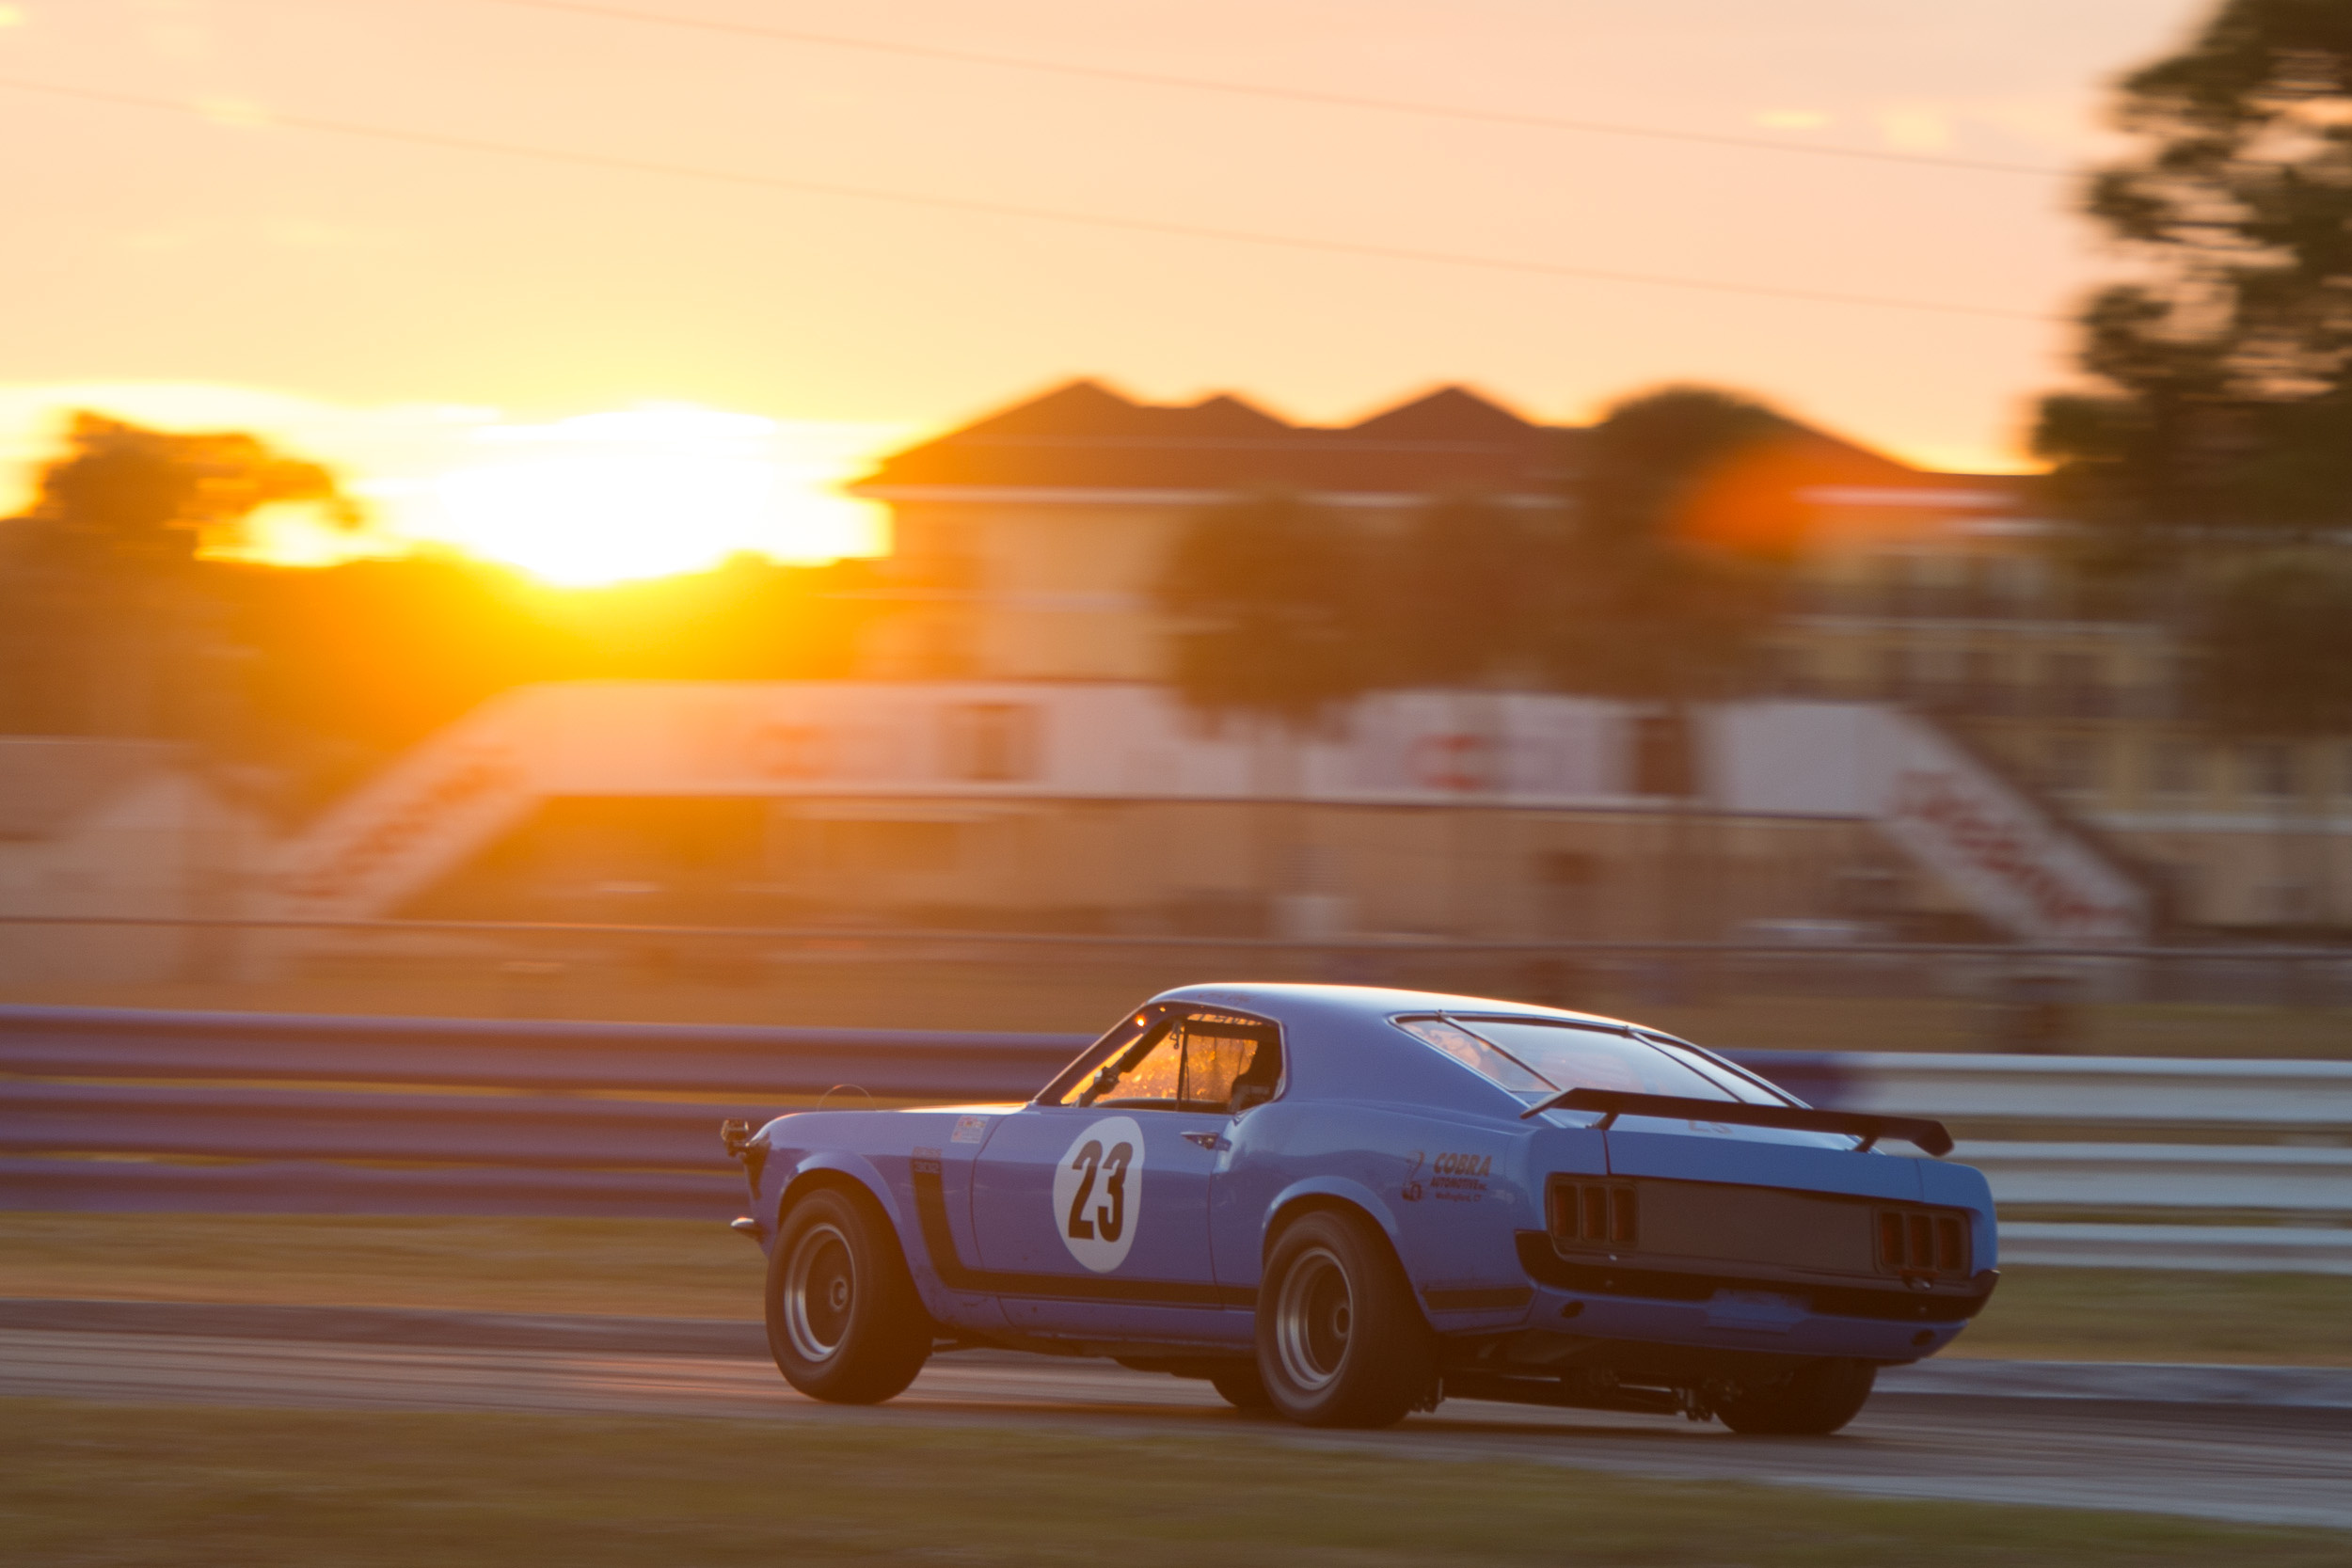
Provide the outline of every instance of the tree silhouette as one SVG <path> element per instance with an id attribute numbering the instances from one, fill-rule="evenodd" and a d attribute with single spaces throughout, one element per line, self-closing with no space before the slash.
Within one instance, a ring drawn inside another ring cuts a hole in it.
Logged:
<path id="1" fill-rule="evenodd" d="M 271 504 L 310 503 L 344 527 L 358 526 L 361 515 L 327 468 L 286 455 L 245 433 L 177 435 L 150 430 L 86 411 L 72 416 L 65 454 L 44 467 L 34 507 L 14 525 L 26 542 L 58 558 L 91 566 L 167 565 L 186 562 L 205 545 L 230 545 L 254 513 Z"/>
<path id="2" fill-rule="evenodd" d="M 234 544 L 247 520 L 262 507 L 281 502 L 310 503 L 349 527 L 359 515 L 327 470 L 241 434 L 172 436 L 86 412 L 72 416 L 62 454 L 43 468 L 31 510 L 0 525 L 0 726 L 20 732 L 196 739 L 217 745 L 231 723 L 228 667 L 235 662 L 220 630 L 220 608 L 198 565 L 203 547 Z"/>
<path id="3" fill-rule="evenodd" d="M 2208 596 L 2197 628 L 2197 708 L 2205 724 L 2218 733 L 2236 737 L 2304 737 L 2352 731 L 2352 567 L 2332 554 L 2302 552 L 2259 558 L 2233 570 Z"/>
<path id="4" fill-rule="evenodd" d="M 1348 524 L 1294 496 L 1241 499 L 1197 515 L 1180 536 L 1154 594 L 1159 610 L 1174 623 L 1173 678 L 1188 702 L 1206 710 L 1254 713 L 1302 725 L 1334 705 L 1377 688 L 1534 687 L 1681 704 L 1734 690 L 1750 674 L 1756 638 L 1773 609 L 1770 565 L 1710 544 L 1691 526 L 1709 482 L 1743 453 L 1798 428 L 1764 405 L 1724 390 L 1672 387 L 1624 401 L 1583 438 L 1581 474 L 1555 508 L 1530 508 L 1470 495 L 1433 501 L 1393 536 Z"/>
<path id="5" fill-rule="evenodd" d="M 1173 677 L 1184 699 L 1198 709 L 1272 718 L 1296 729 L 1366 689 L 1376 677 L 1377 662 L 1365 642 L 1367 558 L 1363 543 L 1327 512 L 1293 496 L 1266 495 L 1213 507 L 1195 516 L 1181 534 L 1156 587 L 1155 604 L 1174 625 Z"/>
<path id="6" fill-rule="evenodd" d="M 1394 687 L 1526 686 L 1541 679 L 1546 634 L 1554 607 L 1548 601 L 1558 578 L 1562 534 L 1560 514 L 1509 505 L 1483 496 L 1461 496 L 1442 499 L 1416 513 L 1399 538 L 1373 550 L 1372 577 L 1377 591 L 1361 620 L 1378 684 Z"/>
<path id="7" fill-rule="evenodd" d="M 2204 594 L 2193 629 L 2195 713 L 2208 733 L 2252 747 L 2280 748 L 2280 776 L 2257 787 L 2262 794 L 2274 790 L 2276 885 L 2299 896 L 2278 911 L 2281 919 L 2332 920 L 2326 840 L 2310 837 L 2311 784 L 2296 765 L 2299 742 L 2352 731 L 2352 568 L 2334 550 L 2270 553 L 2237 564 Z"/>
<path id="8" fill-rule="evenodd" d="M 2184 50 L 2137 71 L 2121 83 L 2114 119 L 2138 146 L 2129 157 L 2094 174 L 2085 206 L 2122 252 L 2136 276 L 2102 290 L 2084 309 L 2079 363 L 2092 386 L 2043 400 L 2034 449 L 2054 464 L 2048 493 L 2062 511 L 2094 527 L 2103 564 L 2146 571 L 2181 556 L 2187 537 L 2232 533 L 2293 534 L 2343 526 L 2352 509 L 2352 5 L 2344 0 L 2226 0 Z"/>
<path id="9" fill-rule="evenodd" d="M 1742 454 L 1795 429 L 1786 419 L 1753 400 L 1713 388 L 1675 387 L 1624 400 L 1587 433 L 1573 495 L 1574 531 L 1552 561 L 1542 639 L 1550 684 L 1565 689 L 1681 705 L 1731 691 L 1751 675 L 1756 641 L 1772 614 L 1773 587 L 1767 562 L 1739 557 L 1694 537 L 1693 512 L 1708 481 Z"/>
<path id="10" fill-rule="evenodd" d="M 2136 144 L 2129 155 L 2093 174 L 2084 203 L 2133 271 L 2084 307 L 2078 361 L 2090 386 L 2042 400 L 2034 450 L 2053 464 L 2044 490 L 2056 512 L 2083 525 L 2060 543 L 2078 570 L 2133 592 L 2141 611 L 2170 617 L 2196 656 L 2192 714 L 2210 735 L 2286 743 L 2352 726 L 2352 589 L 2337 538 L 2352 518 L 2352 0 L 2223 0 L 2182 49 L 2120 82 L 2113 119 Z M 2282 882 L 2301 879 L 2296 854 L 2281 836 Z"/>

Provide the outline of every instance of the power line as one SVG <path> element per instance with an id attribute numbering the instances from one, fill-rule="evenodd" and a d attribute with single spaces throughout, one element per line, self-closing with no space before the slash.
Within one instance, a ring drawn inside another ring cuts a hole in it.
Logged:
<path id="1" fill-rule="evenodd" d="M 1110 82 L 1466 122 L 1733 148 L 1756 151 L 2048 178 L 2070 178 L 2074 171 L 2051 166 L 1864 149 L 1794 144 L 1759 137 L 1548 116 L 1051 60 L 999 53 L 894 41 L 755 24 L 683 17 L 570 0 L 487 0 L 513 8 L 782 42 Z"/>
<path id="2" fill-rule="evenodd" d="M 572 166 L 658 176 L 958 213 L 1336 255 L 1788 300 L 2042 323 L 2064 319 L 2045 312 L 1663 275 L 1274 233 L 916 193 L 542 147 L 268 111 L 253 111 L 239 121 L 248 128 L 290 129 L 445 150 L 486 154 Z M 0 89 L 117 106 L 185 114 L 202 112 L 182 102 L 167 98 L 0 77 Z"/>

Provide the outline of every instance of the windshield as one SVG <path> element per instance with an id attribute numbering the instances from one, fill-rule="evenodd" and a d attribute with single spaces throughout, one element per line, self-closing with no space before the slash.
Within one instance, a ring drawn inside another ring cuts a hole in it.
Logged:
<path id="1" fill-rule="evenodd" d="M 1595 1028 L 1524 1019 L 1400 1019 L 1399 1026 L 1517 1094 L 1587 1087 L 1698 1099 L 1775 1104 L 1783 1102 L 1759 1086 L 1673 1046 Z"/>

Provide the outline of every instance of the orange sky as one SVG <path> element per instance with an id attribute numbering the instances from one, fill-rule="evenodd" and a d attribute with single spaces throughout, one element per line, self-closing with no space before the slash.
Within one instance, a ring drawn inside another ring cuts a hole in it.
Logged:
<path id="1" fill-rule="evenodd" d="M 20 400 L 58 383 L 231 385 L 337 410 L 471 406 L 525 426 L 661 402 L 888 435 L 955 420 L 1077 372 L 1169 399 L 1230 387 L 1295 419 L 1345 419 L 1436 381 L 1470 381 L 1541 418 L 1581 418 L 1613 394 L 1670 378 L 1731 383 L 1918 461 L 2011 464 L 2026 400 L 2063 373 L 2067 335 L 2057 325 L 1740 297 L 1118 232 L 316 135 L 268 124 L 293 115 L 892 190 L 1359 243 L 2039 311 L 2062 310 L 2103 264 L 2060 181 L 1448 122 L 741 40 L 468 0 L 18 0 L 0 8 L 0 79 L 162 97 L 205 113 L 153 112 L 0 89 L 0 160 L 9 243 L 0 246 L 0 387 Z M 751 0 L 610 0 L 612 5 L 1104 65 L 1820 144 L 2068 165 L 2092 148 L 2099 84 L 2172 41 L 2203 8 L 2179 0 L 876 0 L 854 8 Z"/>

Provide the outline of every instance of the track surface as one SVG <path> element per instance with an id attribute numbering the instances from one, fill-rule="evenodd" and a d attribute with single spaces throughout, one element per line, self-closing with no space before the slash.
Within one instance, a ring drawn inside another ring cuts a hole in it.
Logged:
<path id="1" fill-rule="evenodd" d="M 1500 1457 L 1664 1478 L 1742 1480 L 1873 1495 L 2095 1508 L 2352 1529 L 2352 1416 L 2343 1411 L 2194 1407 L 2093 1401 L 1881 1394 L 1847 1432 L 1830 1440 L 1742 1439 L 1714 1425 L 1454 1401 L 1386 1433 L 1313 1433 L 1230 1412 L 1205 1385 L 1095 1364 L 965 1352 L 935 1358 L 910 1391 L 888 1406 L 856 1411 L 820 1405 L 793 1394 L 766 1363 L 724 1357 L 291 1342 L 263 1338 L 0 1329 L 0 1394 L 146 1402 L 698 1417 L 893 1425 L 1016 1424 L 1253 1440 L 1470 1460 Z"/>

